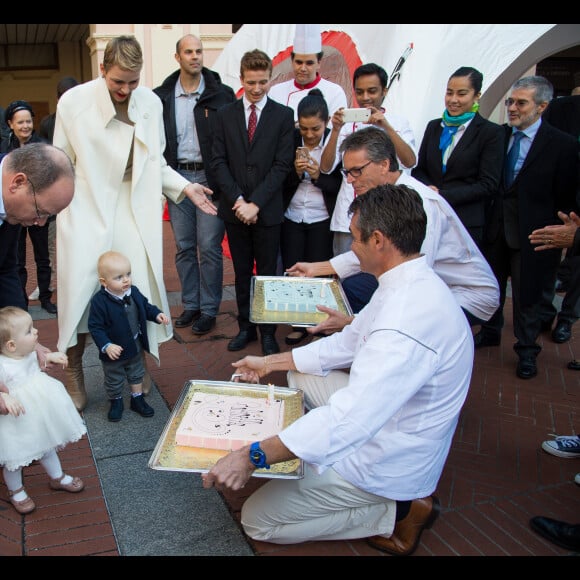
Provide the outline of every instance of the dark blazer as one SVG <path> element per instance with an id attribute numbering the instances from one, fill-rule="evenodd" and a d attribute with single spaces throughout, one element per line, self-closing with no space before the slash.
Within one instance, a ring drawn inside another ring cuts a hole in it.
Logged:
<path id="1" fill-rule="evenodd" d="M 257 225 L 268 226 L 280 224 L 283 220 L 283 184 L 289 172 L 293 169 L 294 152 L 294 113 L 292 109 L 269 98 L 260 115 L 251 146 L 248 141 L 243 100 L 239 100 L 218 110 L 217 115 L 211 164 L 223 201 L 219 206 L 219 217 L 230 223 L 240 223 L 232 209 L 237 199 L 241 196 L 248 202 L 253 202 L 260 208 Z"/>
<path id="2" fill-rule="evenodd" d="M 552 224 L 561 225 L 557 212 L 577 211 L 576 202 L 576 195 L 578 176 L 578 153 L 576 140 L 570 135 L 553 127 L 548 123 L 542 122 L 520 171 L 511 186 L 506 189 L 502 178 L 498 192 L 493 203 L 489 226 L 487 231 L 488 241 L 493 242 L 499 234 L 519 240 L 521 251 L 521 299 L 523 304 L 532 304 L 540 299 L 546 275 L 553 270 L 554 253 L 561 255 L 560 249 L 536 252 L 528 237 L 532 231 Z M 505 136 L 504 155 L 505 159 L 512 127 L 504 123 L 503 128 Z M 516 225 L 509 217 L 510 213 L 505 210 L 512 206 L 518 218 Z"/>
<path id="3" fill-rule="evenodd" d="M 542 120 L 548 122 L 553 126 L 571 135 L 577 139 L 579 156 L 580 159 L 580 95 L 571 95 L 552 99 L 542 115 Z M 580 207 L 580 162 L 578 166 L 579 175 L 577 197 L 577 203 Z"/>
<path id="4" fill-rule="evenodd" d="M 232 88 L 222 83 L 219 74 L 203 66 L 201 73 L 205 83 L 205 88 L 194 108 L 193 113 L 208 185 L 214 191 L 212 199 L 219 200 L 220 193 L 210 168 L 215 117 L 217 110 L 225 105 L 236 101 L 236 97 Z M 160 86 L 153 90 L 160 98 L 163 105 L 163 116 L 166 139 L 165 159 L 172 168 L 176 170 L 178 160 L 177 153 L 178 145 L 175 112 L 175 87 L 181 71 L 177 70 L 167 77 Z"/>
<path id="5" fill-rule="evenodd" d="M 442 152 L 439 148 L 439 142 L 442 131 L 441 118 L 433 119 L 428 123 L 420 146 L 417 165 L 412 169 L 411 175 L 428 186 L 433 184 L 439 189 L 439 193 L 447 200 L 454 209 L 466 228 L 485 226 L 488 206 L 498 188 L 502 169 L 504 150 L 504 133 L 499 125 L 484 118 L 477 112 L 449 157 L 445 174 L 442 169 Z"/>
<path id="6" fill-rule="evenodd" d="M 580 95 L 571 95 L 552 99 L 542 115 L 542 120 L 548 122 L 553 126 L 572 135 L 580 140 Z"/>
<path id="7" fill-rule="evenodd" d="M 27 310 L 27 302 L 23 291 L 18 272 L 18 260 L 17 255 L 18 243 L 21 227 L 20 225 L 12 225 L 5 221 L 0 226 L 0 308 L 6 306 L 17 306 Z"/>
<path id="8" fill-rule="evenodd" d="M 571 255 L 575 257 L 580 257 L 580 228 L 577 228 L 573 242 L 573 244 L 571 248 L 570 249 Z"/>
<path id="9" fill-rule="evenodd" d="M 16 306 L 27 310 L 27 301 L 23 291 L 18 272 L 18 257 L 17 252 L 21 225 L 12 225 L 4 220 L 0 226 L 0 308 L 6 306 Z M 0 160 L 6 155 L 0 154 Z"/>
<path id="10" fill-rule="evenodd" d="M 119 360 L 126 360 L 135 356 L 138 352 L 130 326 L 124 303 L 114 297 L 102 287 L 91 299 L 88 322 L 88 327 L 94 341 L 98 348 L 100 361 L 112 362 L 106 353 L 102 352 L 103 347 L 110 342 L 118 345 L 124 348 Z M 148 300 L 139 290 L 136 286 L 131 286 L 131 297 L 138 309 L 140 332 L 139 337 L 144 350 L 149 353 L 149 342 L 147 332 L 147 321 L 157 322 L 156 318 L 162 312 L 157 306 L 150 304 Z"/>
<path id="11" fill-rule="evenodd" d="M 340 162 L 334 170 L 329 175 L 321 172 L 319 177 L 314 184 L 321 190 L 329 216 L 332 216 L 336 202 L 337 195 L 342 183 L 342 172 L 341 174 L 342 163 Z M 285 180 L 283 196 L 283 208 L 285 212 L 302 179 L 296 172 L 293 165 L 292 169 Z M 294 129 L 294 149 L 303 145 L 302 136 L 299 129 Z M 324 132 L 323 143 L 325 142 L 331 129 L 327 127 Z"/>

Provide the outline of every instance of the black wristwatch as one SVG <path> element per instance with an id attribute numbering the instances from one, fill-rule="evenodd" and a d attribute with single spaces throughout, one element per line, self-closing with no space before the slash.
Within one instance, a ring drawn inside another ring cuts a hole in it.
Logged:
<path id="1" fill-rule="evenodd" d="M 250 448 L 249 454 L 250 462 L 257 468 L 261 468 L 270 469 L 270 465 L 267 464 L 266 459 L 266 455 L 260 447 L 260 442 L 253 442 Z"/>

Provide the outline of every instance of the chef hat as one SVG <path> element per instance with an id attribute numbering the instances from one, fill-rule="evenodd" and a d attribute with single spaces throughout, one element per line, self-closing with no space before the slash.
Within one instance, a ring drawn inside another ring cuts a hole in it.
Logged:
<path id="1" fill-rule="evenodd" d="M 296 28 L 293 47 L 293 52 L 297 54 L 317 54 L 322 51 L 321 42 L 320 24 L 296 24 Z"/>

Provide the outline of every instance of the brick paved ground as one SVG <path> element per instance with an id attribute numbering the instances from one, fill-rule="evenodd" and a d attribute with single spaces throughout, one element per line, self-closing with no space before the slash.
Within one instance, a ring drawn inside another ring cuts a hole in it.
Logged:
<path id="1" fill-rule="evenodd" d="M 540 374 L 528 382 L 516 378 L 510 303 L 508 300 L 502 346 L 477 350 L 471 388 L 437 492 L 442 504 L 442 513 L 432 529 L 425 532 L 414 556 L 556 556 L 570 553 L 543 540 L 528 528 L 529 517 L 545 515 L 571 522 L 580 522 L 580 488 L 573 483 L 573 475 L 580 471 L 580 461 L 556 458 L 541 451 L 540 444 L 550 433 L 569 434 L 580 430 L 580 373 L 567 370 L 566 365 L 580 350 L 576 336 L 567 344 L 554 344 L 547 333 L 542 336 L 543 350 L 538 360 Z M 0 555 L 118 555 L 117 545 L 88 441 L 85 437 L 78 444 L 67 447 L 60 455 L 66 470 L 85 479 L 88 489 L 79 495 L 50 492 L 38 465 L 26 469 L 26 485 L 39 507 L 31 514 L 21 517 L 10 506 L 4 484 L 0 482 Z M 196 337 L 187 329 L 176 329 L 175 340 L 163 345 L 161 353 L 162 366 L 151 370 L 159 390 L 170 409 L 174 406 L 185 382 L 191 378 L 229 380 L 232 372 L 231 362 L 241 357 L 226 350 L 227 341 L 237 333 L 235 300 L 227 299 L 222 303 L 216 328 L 208 335 Z M 339 555 L 384 556 L 359 541 L 314 542 L 290 546 L 282 546 L 249 541 L 256 555 L 300 556 L 335 556 Z M 174 247 L 169 223 L 165 222 L 165 279 L 168 292 L 179 292 L 179 285 L 173 264 Z M 239 510 L 247 494 L 266 481 L 254 478 L 242 493 L 225 493 L 224 499 L 234 519 L 239 520 Z M 36 321 L 44 343 L 55 349 L 57 333 L 56 318 Z M 229 288 L 233 283 L 232 263 L 225 259 L 224 285 Z M 289 329 L 280 326 L 277 334 L 281 347 L 286 348 L 283 339 Z M 243 353 L 260 354 L 259 343 L 252 343 Z M 285 375 L 277 372 L 272 379 L 277 385 L 285 385 Z M 175 305 L 171 314 L 176 317 L 182 309 Z M 36 276 L 31 275 L 31 291 Z"/>

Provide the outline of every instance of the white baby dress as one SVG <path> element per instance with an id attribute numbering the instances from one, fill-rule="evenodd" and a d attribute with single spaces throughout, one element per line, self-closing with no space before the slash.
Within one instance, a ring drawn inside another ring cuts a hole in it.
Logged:
<path id="1" fill-rule="evenodd" d="M 61 449 L 69 443 L 77 441 L 87 432 L 85 424 L 62 383 L 41 370 L 38 361 L 36 351 L 22 359 L 13 359 L 0 354 L 0 381 L 8 387 L 10 394 L 18 399 L 27 411 L 17 417 L 10 415 L 0 415 L 0 464 L 11 471 L 29 465 L 32 461 L 40 459 L 44 454 L 52 449 Z"/>

